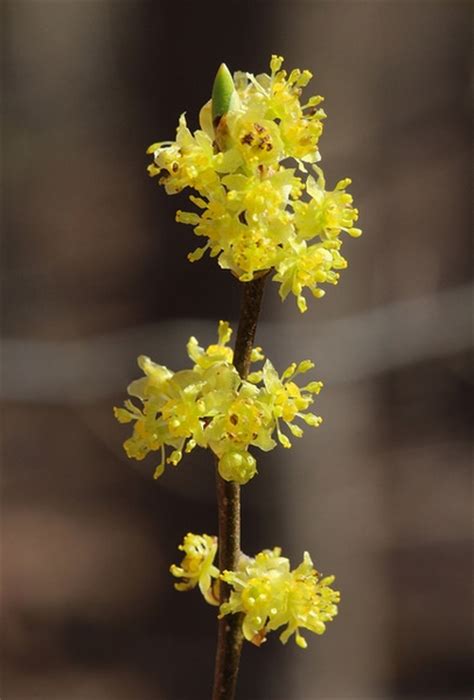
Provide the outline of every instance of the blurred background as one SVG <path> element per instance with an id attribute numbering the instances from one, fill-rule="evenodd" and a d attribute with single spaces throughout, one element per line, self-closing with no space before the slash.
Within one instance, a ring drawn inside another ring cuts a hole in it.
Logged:
<path id="1" fill-rule="evenodd" d="M 471 5 L 467 2 L 344 0 L 329 2 L 302 0 L 215 3 L 112 0 L 41 1 L 5 0 L 1 3 L 3 123 L 2 464 L 2 610 L 3 700 L 204 700 L 210 697 L 215 648 L 215 611 L 204 605 L 197 593 L 176 594 L 167 570 L 186 531 L 215 533 L 217 527 L 212 460 L 197 451 L 156 483 L 151 478 L 155 461 L 129 462 L 120 448 L 130 429 L 115 422 L 111 407 L 122 402 L 128 382 L 139 375 L 135 357 L 143 353 L 177 370 L 185 365 L 185 344 L 190 334 L 211 343 L 219 317 L 237 322 L 240 292 L 238 282 L 207 259 L 191 266 L 185 256 L 195 245 L 191 228 L 174 223 L 174 214 L 186 197 L 168 197 L 146 173 L 148 144 L 174 137 L 178 115 L 185 110 L 193 129 L 219 63 L 257 73 L 266 70 L 271 52 L 285 55 L 287 68 L 310 68 L 316 76 L 309 94 L 324 94 L 328 118 L 320 145 L 329 186 L 349 175 L 365 236 L 343 243 L 350 266 L 339 284 L 301 316 L 292 299 L 281 305 L 275 284 L 268 284 L 257 338 L 281 370 L 293 360 L 313 358 L 325 387 L 316 405 L 325 423 L 288 451 L 258 455 L 260 475 L 243 490 L 243 545 L 248 554 L 280 544 L 296 565 L 307 548 L 323 573 L 335 573 L 342 598 L 339 618 L 303 652 L 292 643 L 282 648 L 275 634 L 261 649 L 245 646 L 238 698 L 292 700 L 443 698 L 470 698 L 470 366 L 470 93 Z"/>

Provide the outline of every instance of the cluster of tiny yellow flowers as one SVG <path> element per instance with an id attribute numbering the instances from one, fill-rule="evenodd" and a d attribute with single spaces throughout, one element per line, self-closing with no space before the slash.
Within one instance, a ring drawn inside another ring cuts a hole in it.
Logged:
<path id="1" fill-rule="evenodd" d="M 200 128 L 193 133 L 188 128 L 184 114 L 180 117 L 176 140 L 151 144 L 148 151 L 155 159 L 148 169 L 151 176 L 157 176 L 169 195 L 190 187 L 198 196 L 190 195 L 190 200 L 200 211 L 189 212 L 177 211 L 177 220 L 193 226 L 196 234 L 206 239 L 205 245 L 189 255 L 191 261 L 198 260 L 207 251 L 244 283 L 269 270 L 273 270 L 273 280 L 280 283 L 280 295 L 284 300 L 291 291 L 296 297 L 300 312 L 308 307 L 302 292 L 307 288 L 316 298 L 324 295 L 321 283 L 337 284 L 340 270 L 348 265 L 340 253 L 342 231 L 356 238 L 362 231 L 354 226 L 359 213 L 352 205 L 352 196 L 345 191 L 351 180 L 340 180 L 333 191 L 327 190 L 323 172 L 316 164 L 320 159 L 318 144 L 326 114 L 319 106 L 323 98 L 317 95 L 301 103 L 301 92 L 313 76 L 309 71 L 292 70 L 289 75 L 281 69 L 283 58 L 272 55 L 269 74 L 256 75 L 238 72 L 229 78 L 232 94 L 225 112 L 216 115 L 212 99 L 201 109 Z M 220 74 L 228 70 L 223 65 Z"/>
<path id="2" fill-rule="evenodd" d="M 310 426 L 318 426 L 322 419 L 307 410 L 322 387 L 322 383 L 314 381 L 300 388 L 293 379 L 313 368 L 314 364 L 308 360 L 290 365 L 280 377 L 271 362 L 264 357 L 261 348 L 253 348 L 251 362 L 264 362 L 263 367 L 242 380 L 233 364 L 233 351 L 228 346 L 232 331 L 228 323 L 220 321 L 218 332 L 218 342 L 202 349 L 194 337 L 190 338 L 187 347 L 188 355 L 194 363 L 193 368 L 174 372 L 144 356 L 138 357 L 138 363 L 145 376 L 132 382 L 128 388 L 128 394 L 142 403 L 140 408 L 130 399 L 125 401 L 124 408 L 115 408 L 114 413 L 120 423 L 134 422 L 133 435 L 123 444 L 129 458 L 141 460 L 150 452 L 161 451 L 161 461 L 155 472 L 156 479 L 164 472 L 166 462 L 176 466 L 185 452 L 189 452 L 197 446 L 211 449 L 218 458 L 219 473 L 226 480 L 244 484 L 256 474 L 256 461 L 248 448 L 252 446 L 267 452 L 276 446 L 274 435 L 283 447 L 291 447 L 291 441 L 280 429 L 283 422 L 294 437 L 302 437 L 303 429 L 293 421 L 298 418 Z M 171 448 L 170 455 L 166 454 L 166 447 Z"/>
<path id="3" fill-rule="evenodd" d="M 180 566 L 173 565 L 170 570 L 173 575 L 185 580 L 175 585 L 178 590 L 186 590 L 198 585 L 207 602 L 216 606 L 215 586 L 218 578 L 231 585 L 230 599 L 220 605 L 220 617 L 230 614 L 243 613 L 242 631 L 245 639 L 258 646 L 265 640 L 268 633 L 285 626 L 279 638 L 285 644 L 294 633 L 297 645 L 306 649 L 307 643 L 299 629 L 306 629 L 317 634 L 324 634 L 327 622 L 337 616 L 340 593 L 331 588 L 335 576 L 321 578 L 313 565 L 310 555 L 305 551 L 302 563 L 295 569 L 291 569 L 290 561 L 281 555 L 281 549 L 264 550 L 252 558 L 242 554 L 237 571 L 224 571 L 221 575 L 212 562 L 217 550 L 217 538 L 206 535 L 199 536 L 189 533 L 179 548 L 187 553 Z"/>
<path id="4" fill-rule="evenodd" d="M 217 73 L 210 100 L 200 109 L 200 128 L 192 132 L 181 114 L 175 140 L 153 143 L 147 151 L 154 156 L 148 171 L 172 195 L 189 188 L 193 211 L 177 211 L 176 221 L 191 225 L 203 244 L 187 256 L 194 263 L 207 252 L 244 284 L 268 275 L 278 284 L 282 301 L 292 293 L 301 312 L 306 311 L 308 292 L 318 299 L 326 293 L 321 285 L 336 284 L 347 262 L 340 252 L 344 233 L 357 238 L 362 232 L 355 225 L 359 215 L 347 190 L 351 179 L 339 180 L 333 189 L 327 189 L 318 146 L 325 116 L 321 95 L 302 100 L 302 92 L 313 76 L 308 70 L 282 70 L 283 57 L 272 55 L 269 73 L 257 74 L 237 72 L 232 76 L 223 63 Z M 309 410 L 322 387 L 320 380 L 301 384 L 295 380 L 315 366 L 310 360 L 292 364 L 280 375 L 260 347 L 254 347 L 245 359 L 244 379 L 234 364 L 234 353 L 230 345 L 232 330 L 228 322 L 219 321 L 217 341 L 203 348 L 194 336 L 186 343 L 191 366 L 176 372 L 142 354 L 137 360 L 143 375 L 127 387 L 129 398 L 113 412 L 120 423 L 131 424 L 132 432 L 123 445 L 128 457 L 141 461 L 151 453 L 162 455 L 153 477 L 161 477 L 167 464 L 175 466 L 196 447 L 208 449 L 215 455 L 219 476 L 226 481 L 244 485 L 258 473 L 253 448 L 268 451 L 279 445 L 291 447 L 290 437 L 300 438 L 303 434 L 302 423 L 316 428 L 323 420 Z M 178 549 L 184 554 L 181 562 L 169 568 L 179 592 L 198 588 L 208 604 L 219 607 L 220 628 L 216 682 L 221 691 L 226 670 L 228 645 L 240 644 L 242 637 L 259 647 L 270 633 L 278 630 L 283 645 L 293 636 L 298 647 L 307 648 L 304 630 L 321 635 L 337 614 L 341 594 L 332 588 L 334 576 L 323 577 L 315 568 L 308 552 L 304 552 L 303 561 L 294 569 L 279 547 L 263 550 L 252 558 L 240 552 L 239 489 L 224 487 L 219 478 L 220 570 L 215 562 L 219 543 L 215 535 L 187 533 Z M 260 299 L 255 291 L 255 299 L 245 296 L 237 346 L 236 365 L 242 365 L 243 351 L 253 340 Z M 245 286 L 252 294 L 260 283 Z"/>

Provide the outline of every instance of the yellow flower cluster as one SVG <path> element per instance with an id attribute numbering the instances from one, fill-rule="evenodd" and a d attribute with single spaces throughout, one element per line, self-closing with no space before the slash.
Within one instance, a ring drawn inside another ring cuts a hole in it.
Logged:
<path id="1" fill-rule="evenodd" d="M 273 449 L 277 444 L 273 437 L 274 433 L 284 447 L 291 447 L 290 439 L 280 430 L 282 421 L 295 437 L 302 437 L 302 428 L 293 421 L 299 418 L 311 426 L 318 426 L 322 419 L 307 411 L 323 384 L 314 381 L 301 388 L 294 382 L 295 377 L 313 368 L 314 364 L 308 360 L 290 365 L 280 377 L 269 360 L 264 357 L 260 348 L 253 348 L 251 362 L 264 362 L 262 369 L 251 373 L 246 380 L 242 380 L 232 363 L 233 351 L 228 346 L 232 331 L 228 323 L 220 321 L 218 333 L 218 342 L 202 349 L 194 337 L 190 338 L 187 347 L 188 355 L 195 365 L 190 369 L 174 372 L 144 356 L 138 357 L 138 363 L 145 376 L 132 382 L 128 388 L 129 395 L 140 400 L 143 407 L 139 407 L 130 400 L 125 401 L 125 408 L 114 408 L 115 417 L 122 423 L 134 422 L 133 435 L 123 444 L 129 458 L 141 460 L 150 452 L 161 450 L 161 462 L 155 472 L 155 479 L 163 473 L 166 462 L 176 465 L 181 460 L 183 452 L 189 452 L 197 446 L 210 449 L 217 455 L 219 472 L 224 479 L 244 484 L 256 474 L 256 460 L 247 449 L 251 446 L 267 451 Z M 173 449 L 166 458 L 166 445 Z"/>
<path id="2" fill-rule="evenodd" d="M 283 59 L 273 55 L 270 64 L 270 74 L 235 73 L 231 88 L 234 92 L 227 112 L 218 118 L 212 119 L 212 100 L 204 106 L 200 115 L 201 128 L 192 133 L 188 128 L 184 114 L 180 118 L 175 141 L 153 143 L 147 151 L 155 157 L 148 169 L 150 176 L 157 176 L 169 195 L 190 187 L 200 196 L 189 196 L 200 212 L 177 212 L 176 220 L 193 226 L 196 235 L 206 238 L 206 243 L 188 256 L 191 261 L 198 260 L 207 251 L 244 283 L 265 271 L 274 270 L 273 280 L 280 283 L 280 295 L 284 300 L 290 291 L 296 296 L 300 312 L 308 308 L 302 291 L 307 287 L 315 297 L 323 296 L 322 283 L 337 284 L 340 270 L 348 265 L 340 253 L 342 231 L 356 237 L 362 232 L 354 226 L 359 213 L 352 205 L 352 196 L 345 191 L 350 179 L 340 180 L 333 191 L 327 191 L 323 172 L 315 164 L 320 158 L 318 143 L 326 114 L 319 106 L 323 99 L 319 96 L 312 97 L 303 105 L 300 100 L 302 90 L 312 77 L 309 71 L 294 70 L 288 75 L 281 67 Z"/>
<path id="3" fill-rule="evenodd" d="M 295 569 L 291 571 L 289 559 L 281 556 L 281 549 L 277 547 L 272 550 L 264 550 L 254 558 L 243 562 L 241 569 L 237 571 L 224 571 L 220 578 L 234 587 L 229 600 L 220 607 L 220 617 L 232 613 L 244 613 L 243 632 L 246 639 L 258 646 L 266 639 L 267 633 L 286 625 L 285 629 L 280 636 L 280 640 L 285 644 L 293 633 L 297 645 L 305 649 L 308 643 L 300 633 L 301 627 L 317 634 L 324 634 L 326 627 L 325 623 L 332 620 L 338 612 L 337 606 L 341 595 L 330 587 L 334 580 L 334 575 L 320 579 L 318 572 L 314 568 L 309 554 L 305 551 L 303 562 Z"/>
<path id="4" fill-rule="evenodd" d="M 182 582 L 176 583 L 175 588 L 180 591 L 190 590 L 198 585 L 201 592 L 206 601 L 212 605 L 219 605 L 219 600 L 215 586 L 219 577 L 219 569 L 213 564 L 217 550 L 217 537 L 212 537 L 206 534 L 198 535 L 189 532 L 185 537 L 182 545 L 178 547 L 181 551 L 185 552 L 185 556 L 179 566 L 174 564 L 170 568 L 171 575 L 181 578 Z"/>
<path id="5" fill-rule="evenodd" d="M 297 645 L 306 649 L 307 643 L 299 629 L 306 629 L 317 634 L 324 634 L 327 621 L 332 621 L 337 614 L 340 593 L 331 588 L 335 576 L 321 578 L 313 565 L 310 555 L 305 551 L 302 563 L 292 571 L 289 559 L 281 556 L 281 549 L 264 550 L 252 558 L 242 554 L 237 571 L 225 571 L 219 575 L 219 570 L 212 564 L 217 550 L 217 538 L 206 535 L 199 536 L 189 533 L 179 548 L 187 553 L 180 567 L 173 565 L 170 570 L 173 575 L 187 579 L 185 583 L 174 584 L 178 590 L 187 590 L 198 585 L 207 602 L 214 605 L 218 604 L 215 593 L 216 579 L 220 578 L 231 586 L 230 598 L 220 606 L 220 617 L 230 614 L 243 613 L 243 634 L 247 640 L 258 646 L 265 641 L 267 633 L 286 626 L 279 638 L 285 644 L 294 633 Z"/>

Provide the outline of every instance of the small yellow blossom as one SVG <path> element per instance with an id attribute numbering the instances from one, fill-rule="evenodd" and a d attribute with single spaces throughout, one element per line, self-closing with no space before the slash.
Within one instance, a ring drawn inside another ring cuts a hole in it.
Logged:
<path id="1" fill-rule="evenodd" d="M 298 366 L 294 363 L 288 367 L 280 378 L 270 361 L 266 360 L 262 373 L 263 382 L 267 392 L 271 412 L 276 424 L 276 429 L 280 443 L 285 447 L 292 447 L 288 437 L 281 432 L 279 424 L 280 419 L 285 423 L 295 437 L 301 437 L 303 433 L 302 429 L 293 422 L 296 417 L 300 418 L 308 424 L 317 427 L 323 420 L 319 417 L 305 411 L 313 402 L 312 394 L 318 394 L 323 386 L 322 382 L 312 382 L 301 389 L 293 380 L 297 374 L 305 373 L 315 366 L 311 361 L 303 361 Z"/>
<path id="2" fill-rule="evenodd" d="M 228 346 L 232 332 L 228 323 L 220 321 L 217 342 L 204 349 L 193 336 L 187 343 L 188 354 L 193 363 L 192 368 L 174 372 L 144 356 L 138 357 L 138 363 L 145 376 L 132 382 L 127 389 L 130 396 L 122 408 L 113 409 L 118 422 L 134 424 L 132 436 L 125 441 L 124 448 L 130 458 L 142 460 L 151 452 L 161 452 L 161 461 L 155 471 L 155 479 L 163 473 L 166 463 L 176 466 L 185 454 L 197 446 L 211 449 L 218 459 L 218 469 L 223 479 L 244 484 L 257 474 L 256 458 L 248 451 L 251 446 L 267 452 L 276 446 L 275 435 L 284 447 L 291 447 L 290 439 L 280 430 L 283 423 L 296 438 L 303 434 L 302 428 L 295 423 L 296 418 L 315 428 L 322 420 L 308 411 L 314 396 L 318 394 L 322 386 L 321 382 L 312 382 L 300 388 L 294 381 L 297 375 L 312 369 L 314 365 L 310 360 L 292 364 L 280 377 L 271 363 L 263 354 L 261 348 L 253 348 L 251 362 L 264 362 L 263 368 L 251 373 L 246 380 L 242 380 L 233 364 L 233 351 Z M 136 405 L 132 399 L 139 399 L 141 406 Z"/>
<path id="3" fill-rule="evenodd" d="M 180 591 L 190 590 L 198 585 L 203 596 L 210 605 L 219 605 L 219 600 L 216 588 L 218 583 L 219 569 L 213 564 L 217 550 L 217 537 L 212 537 L 206 534 L 198 535 L 189 532 L 185 537 L 183 543 L 178 548 L 186 554 L 179 566 L 174 564 L 169 568 L 172 575 L 183 580 L 175 584 L 175 588 Z"/>
<path id="4" fill-rule="evenodd" d="M 147 169 L 152 177 L 157 176 L 169 195 L 190 188 L 198 193 L 189 197 L 199 211 L 177 212 L 176 221 L 193 226 L 196 235 L 204 238 L 206 243 L 188 255 L 191 262 L 199 260 L 207 250 L 223 269 L 228 269 L 244 283 L 263 272 L 274 269 L 273 280 L 280 283 L 280 295 L 284 300 L 290 291 L 296 296 L 300 311 L 306 310 L 307 304 L 302 292 L 307 287 L 316 298 L 324 294 L 319 284 L 338 282 L 339 271 L 348 265 L 340 254 L 341 232 L 356 237 L 362 232 L 353 226 L 359 213 L 352 205 L 352 197 L 345 191 L 350 182 L 348 178 L 338 182 L 334 191 L 327 191 L 323 171 L 315 164 L 321 159 L 318 146 L 326 114 L 320 107 L 322 96 L 312 96 L 302 105 L 301 93 L 312 77 L 309 71 L 292 70 L 289 75 L 281 68 L 284 58 L 272 55 L 269 74 L 235 73 L 233 80 L 225 64 L 220 67 L 214 84 L 213 97 L 200 111 L 200 129 L 191 133 L 183 113 L 180 118 L 175 141 L 153 143 L 148 150 L 155 160 Z"/>
<path id="5" fill-rule="evenodd" d="M 205 600 L 212 605 L 219 605 L 218 594 L 218 582 L 220 578 L 231 586 L 230 598 L 220 606 L 219 617 L 237 613 L 243 614 L 242 630 L 245 638 L 258 647 L 264 642 L 269 632 L 285 627 L 279 638 L 285 644 L 294 633 L 296 645 L 306 649 L 307 643 L 300 630 L 305 629 L 319 635 L 325 633 L 327 621 L 332 621 L 338 612 L 340 593 L 332 588 L 335 576 L 322 577 L 315 569 L 309 553 L 305 551 L 302 563 L 292 571 L 289 559 L 281 555 L 281 548 L 276 547 L 272 550 L 264 550 L 254 557 L 241 554 L 237 570 L 220 572 L 214 564 L 218 545 L 217 537 L 188 533 L 179 549 L 186 553 L 180 566 L 172 565 L 169 572 L 184 580 L 174 585 L 179 592 L 191 589 L 198 585 Z"/>
<path id="6" fill-rule="evenodd" d="M 221 579 L 231 585 L 232 589 L 229 600 L 220 606 L 220 617 L 230 614 L 243 613 L 243 634 L 247 640 L 258 646 L 265 641 L 268 633 L 286 625 L 279 639 L 285 644 L 294 633 L 296 644 L 305 649 L 308 644 L 299 630 L 306 629 L 317 634 L 324 634 L 326 627 L 326 623 L 334 618 L 338 611 L 337 605 L 340 600 L 340 593 L 330 588 L 335 576 L 322 578 L 314 568 L 309 554 L 305 551 L 303 562 L 295 569 L 291 571 L 289 559 L 281 556 L 281 549 L 277 547 L 272 550 L 265 550 L 253 558 L 242 558 L 238 571 L 224 571 L 221 575 Z"/>

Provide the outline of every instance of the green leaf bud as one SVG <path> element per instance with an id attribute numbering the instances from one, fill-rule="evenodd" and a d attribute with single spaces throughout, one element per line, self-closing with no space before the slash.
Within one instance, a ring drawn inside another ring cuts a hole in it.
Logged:
<path id="1" fill-rule="evenodd" d="M 233 80 L 232 75 L 224 62 L 222 63 L 217 72 L 214 82 L 212 92 L 212 120 L 215 127 L 219 121 L 224 115 L 228 113 L 232 106 L 233 102 L 237 97 Z"/>

